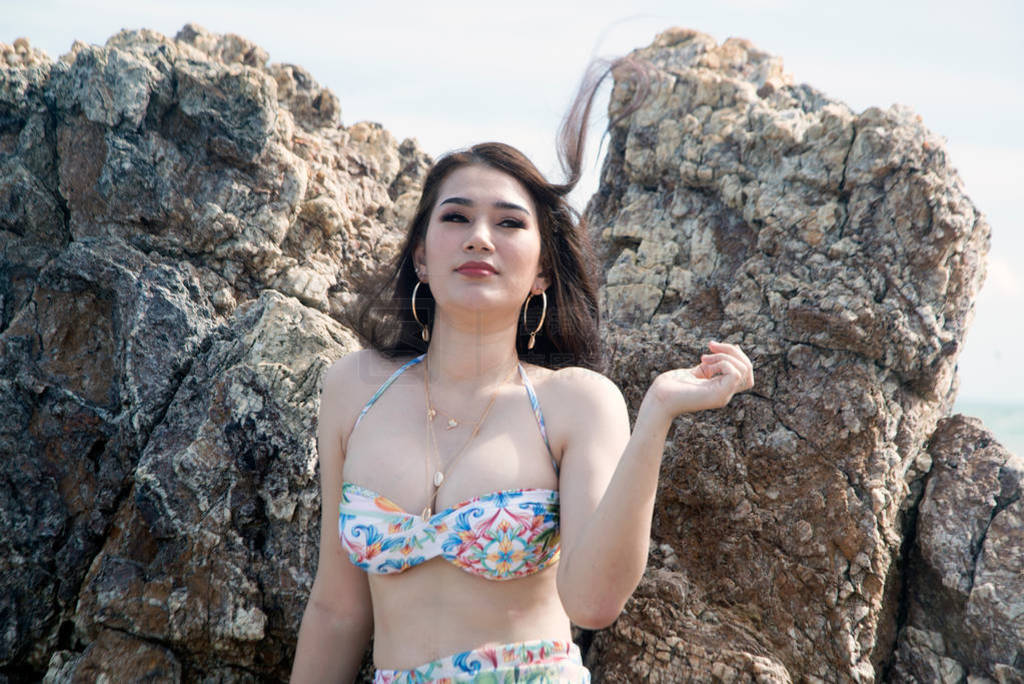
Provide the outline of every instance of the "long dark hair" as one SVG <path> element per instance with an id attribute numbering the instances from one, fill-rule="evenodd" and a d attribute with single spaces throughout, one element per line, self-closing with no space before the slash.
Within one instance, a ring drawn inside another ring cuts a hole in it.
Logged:
<path id="1" fill-rule="evenodd" d="M 457 168 L 480 164 L 509 174 L 527 189 L 536 208 L 541 241 L 541 270 L 549 279 L 546 317 L 532 349 L 527 349 L 528 334 L 537 327 L 541 314 L 540 296 L 530 300 L 524 326 L 522 312 L 518 318 L 516 348 L 519 358 L 551 368 L 578 366 L 599 370 L 603 366 L 599 335 L 599 312 L 596 289 L 596 262 L 584 221 L 566 199 L 580 179 L 589 115 L 598 86 L 613 69 L 622 69 L 637 84 L 632 102 L 616 118 L 616 122 L 637 109 L 647 95 L 649 80 L 647 66 L 626 58 L 608 62 L 593 62 L 587 70 L 575 98 L 559 129 L 557 148 L 559 160 L 567 179 L 561 184 L 550 184 L 526 156 L 509 145 L 491 141 L 446 154 L 436 161 L 425 178 L 421 197 L 398 255 L 381 274 L 379 283 L 362 299 L 352 324 L 375 350 L 389 357 L 421 354 L 427 350 L 417 318 L 433 328 L 434 302 L 428 283 L 420 283 L 416 299 L 416 316 L 412 309 L 412 292 L 418 281 L 412 257 L 417 246 L 424 240 L 430 216 L 437 201 L 440 184 Z"/>

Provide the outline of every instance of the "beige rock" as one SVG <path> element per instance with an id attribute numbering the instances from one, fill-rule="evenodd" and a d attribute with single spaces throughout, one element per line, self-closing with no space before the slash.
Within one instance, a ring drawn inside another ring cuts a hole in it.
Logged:
<path id="1" fill-rule="evenodd" d="M 587 208 L 588 221 L 605 246 L 607 339 L 616 352 L 609 370 L 631 398 L 641 397 L 652 374 L 670 367 L 694 365 L 710 339 L 738 343 L 753 357 L 758 386 L 720 411 L 680 418 L 664 463 L 653 528 L 655 545 L 673 548 L 671 568 L 652 556 L 651 567 L 684 574 L 687 583 L 670 610 L 642 587 L 615 626 L 598 636 L 588 657 L 601 677 L 625 681 L 631 668 L 653 682 L 705 677 L 750 680 L 753 657 L 767 657 L 785 680 L 873 681 L 889 664 L 896 634 L 904 521 L 917 501 L 908 495 L 928 466 L 921 447 L 955 396 L 954 363 L 981 280 L 989 230 L 947 162 L 942 143 L 907 109 L 869 110 L 859 115 L 785 75 L 780 61 L 737 39 L 718 46 L 709 36 L 673 29 L 636 54 L 657 66 L 658 94 L 614 128 L 599 193 Z M 689 645 L 681 662 L 643 655 L 661 652 L 667 637 Z M 976 600 L 993 619 L 1011 609 L 983 590 Z M 629 100 L 630 84 L 619 82 L 612 93 L 612 112 Z M 935 672 L 956 677 L 956 660 L 935 661 Z"/>

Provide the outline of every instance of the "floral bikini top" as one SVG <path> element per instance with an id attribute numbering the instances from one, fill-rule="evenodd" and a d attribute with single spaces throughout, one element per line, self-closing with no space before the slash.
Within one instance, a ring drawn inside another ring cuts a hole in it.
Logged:
<path id="1" fill-rule="evenodd" d="M 356 484 L 344 482 L 339 509 L 339 534 L 342 546 L 353 564 L 370 573 L 383 574 L 399 573 L 439 556 L 468 572 L 493 580 L 508 580 L 533 574 L 557 562 L 559 555 L 559 493 L 555 490 L 533 488 L 502 490 L 469 499 L 436 513 L 426 520 L 405 511 L 384 495 Z M 535 392 L 521 363 L 519 372 L 556 473 L 559 467 L 551 452 L 543 417 Z M 359 414 L 353 430 L 385 390 L 408 368 L 424 360 L 422 355 L 404 364 L 383 383 Z"/>

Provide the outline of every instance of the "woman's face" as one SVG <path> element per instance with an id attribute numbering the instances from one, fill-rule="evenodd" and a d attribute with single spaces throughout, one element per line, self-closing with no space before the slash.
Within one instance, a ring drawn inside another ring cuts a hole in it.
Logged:
<path id="1" fill-rule="evenodd" d="M 461 167 L 450 173 L 440 185 L 437 201 L 431 213 L 424 241 L 415 249 L 414 260 L 421 279 L 429 284 L 435 301 L 443 309 L 483 312 L 489 311 L 518 313 L 519 307 L 530 292 L 538 293 L 547 287 L 549 281 L 540 274 L 540 236 L 534 204 L 526 188 L 512 176 L 487 166 L 471 165 Z"/>

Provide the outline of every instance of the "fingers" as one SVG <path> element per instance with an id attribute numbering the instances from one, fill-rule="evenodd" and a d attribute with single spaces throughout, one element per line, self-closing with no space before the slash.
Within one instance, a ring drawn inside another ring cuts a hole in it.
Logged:
<path id="1" fill-rule="evenodd" d="M 741 348 L 735 345 L 727 343 L 722 343 L 715 341 L 711 341 L 709 344 L 709 348 L 712 352 L 729 354 L 752 368 L 752 364 Z"/>
<path id="2" fill-rule="evenodd" d="M 726 357 L 714 362 L 703 362 L 697 369 L 696 376 L 709 384 L 705 387 L 709 392 L 705 395 L 707 403 L 701 408 L 721 408 L 727 405 L 736 392 L 741 391 L 744 386 L 744 379 L 735 359 Z"/>
<path id="3" fill-rule="evenodd" d="M 754 385 L 753 367 L 752 363 L 745 353 L 736 345 L 713 341 L 709 343 L 709 349 L 714 353 L 702 355 L 702 364 L 706 362 L 717 363 L 725 361 L 733 364 L 739 373 L 742 389 L 751 389 Z"/>
<path id="4" fill-rule="evenodd" d="M 739 379 L 742 377 L 740 369 L 736 367 L 735 363 L 727 359 L 715 361 L 703 361 L 699 368 L 701 376 L 705 378 L 712 378 L 718 376 L 730 376 Z"/>

